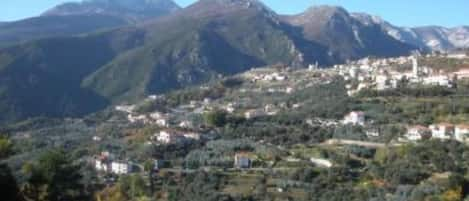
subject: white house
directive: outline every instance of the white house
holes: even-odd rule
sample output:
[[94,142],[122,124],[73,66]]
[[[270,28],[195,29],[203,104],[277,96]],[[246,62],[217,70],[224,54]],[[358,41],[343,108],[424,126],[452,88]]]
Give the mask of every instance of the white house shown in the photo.
[[193,127],[193,123],[190,121],[185,120],[187,121],[181,121],[178,126],[181,128],[191,128]]
[[391,88],[392,88],[391,80],[390,76],[386,75],[379,75],[375,77],[376,86],[377,90],[385,90]]
[[235,156],[235,161],[234,166],[241,169],[250,168],[251,166],[251,159],[249,155],[250,154],[244,153],[237,153]]
[[100,159],[96,159],[95,162],[95,169],[99,171],[108,172],[110,169],[109,164],[107,160]]
[[134,105],[119,105],[121,106],[117,106],[116,105],[115,110],[127,113],[132,113],[134,111],[135,107]]
[[244,115],[246,119],[250,119],[262,116],[264,116],[267,114],[263,111],[265,110],[255,109],[251,109],[253,110],[249,110],[244,113]]
[[455,126],[455,132],[454,132],[456,140],[460,141],[461,142],[465,142],[469,141],[469,125],[465,124],[466,125],[459,125]]
[[332,162],[328,160],[324,159],[316,158],[310,158],[310,161],[314,164],[318,166],[323,167],[329,168],[333,166]]
[[430,125],[430,127],[429,127],[432,133],[432,138],[440,139],[443,140],[447,140],[453,138],[455,129],[454,125],[446,123],[443,123],[439,124]]
[[431,137],[431,130],[424,126],[417,125],[417,126],[408,127],[407,132],[404,136],[407,140],[414,141],[422,140],[423,139],[427,139]]
[[174,131],[164,130],[166,131],[160,131],[160,133],[156,135],[156,140],[161,143],[166,144],[180,143],[183,142],[185,137],[179,133]]
[[435,75],[433,76],[426,77],[423,79],[423,83],[427,85],[443,86],[446,87],[452,87],[453,85],[452,81],[448,75]]
[[171,144],[184,143],[193,140],[200,140],[201,136],[201,134],[200,133],[190,132],[185,132],[187,133],[170,130],[166,130],[164,131],[160,131],[160,133],[159,134],[155,134],[152,138],[152,140],[155,140],[163,144]]
[[111,165],[111,172],[117,174],[127,174],[131,172],[132,170],[132,165],[126,162],[112,162]]
[[362,126],[365,124],[365,113],[361,111],[353,111],[346,115],[343,121],[344,124],[363,125]]

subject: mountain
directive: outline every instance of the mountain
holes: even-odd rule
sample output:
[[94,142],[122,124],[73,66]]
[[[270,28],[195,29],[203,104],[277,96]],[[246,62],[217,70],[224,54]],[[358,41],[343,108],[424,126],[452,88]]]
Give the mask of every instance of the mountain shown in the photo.
[[109,16],[113,16],[117,18],[125,19],[131,22],[138,22],[143,20],[150,19],[169,14],[179,9],[179,6],[171,0],[87,0],[80,2],[75,2],[65,3],[55,7],[45,12],[42,16],[58,16],[81,15],[90,15],[99,14]]
[[41,115],[50,116],[64,116],[79,115],[98,110],[111,104],[139,99],[149,94],[162,93],[175,89],[205,82],[222,75],[230,75],[242,72],[255,67],[281,63],[294,67],[303,67],[316,62],[325,66],[371,55],[378,56],[394,56],[408,54],[413,48],[394,39],[377,27],[364,25],[350,16],[345,10],[338,8],[315,8],[297,16],[280,16],[257,0],[200,0],[194,4],[166,16],[130,27],[121,28],[75,37],[50,38],[31,42],[0,50],[0,113],[9,115],[3,120],[20,119]]
[[336,60],[343,61],[350,59],[354,59],[372,55],[382,57],[401,55],[409,53],[414,47],[397,40],[391,37],[378,26],[371,24],[366,24],[356,19],[344,9],[340,7],[328,6],[321,6],[319,7],[313,7],[298,15],[290,16],[285,17],[285,21],[295,26],[301,27],[302,33],[306,39],[319,43],[325,46],[329,47],[331,55],[333,55]]
[[41,38],[69,36],[74,35],[87,33],[100,30],[115,28],[128,24],[125,20],[109,16],[101,15],[87,15],[85,16],[73,15],[71,16],[46,16],[30,18],[23,20],[2,24],[0,24],[0,47],[3,47],[20,43]]
[[43,15],[0,25],[0,47],[10,46],[22,42],[44,38],[71,36],[120,27],[156,18],[174,12],[180,8],[172,0],[93,0],[91,1],[85,1],[77,3],[65,3],[47,11]]
[[411,44],[418,47],[423,50],[434,51],[450,51],[459,48],[469,48],[469,27],[464,26],[453,28],[448,28],[437,26],[415,27],[411,28],[395,26],[379,17],[361,13],[354,13],[352,16],[363,23],[368,24],[372,24],[376,26],[379,26],[394,38],[405,43]]
[[[242,72],[256,66],[279,63],[290,64],[294,66],[300,66],[308,62],[318,61],[325,65],[332,62],[325,53],[327,48],[312,42],[306,42],[293,36],[269,9],[257,1],[249,0],[202,0],[175,14],[146,27],[148,37],[144,46],[121,55],[82,82],[84,87],[93,89],[97,93],[114,100],[126,100],[150,93],[161,93],[176,88],[204,82],[221,75],[228,75]],[[309,54],[304,57],[306,50]]]

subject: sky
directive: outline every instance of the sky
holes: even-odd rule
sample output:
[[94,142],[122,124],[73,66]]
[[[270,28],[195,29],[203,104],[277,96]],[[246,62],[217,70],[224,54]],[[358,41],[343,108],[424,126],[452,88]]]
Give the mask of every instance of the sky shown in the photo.
[[[469,25],[469,0],[375,0],[261,0],[267,5],[280,14],[294,14],[302,12],[307,8],[313,5],[339,5],[345,8],[351,12],[366,12],[366,13],[379,16],[395,25],[412,27],[413,26],[436,25],[451,27],[463,25]],[[2,0],[0,8],[0,21],[11,21],[39,15],[42,12],[60,3],[73,1],[75,0]],[[175,0],[180,6],[186,6],[196,1],[194,0]]]

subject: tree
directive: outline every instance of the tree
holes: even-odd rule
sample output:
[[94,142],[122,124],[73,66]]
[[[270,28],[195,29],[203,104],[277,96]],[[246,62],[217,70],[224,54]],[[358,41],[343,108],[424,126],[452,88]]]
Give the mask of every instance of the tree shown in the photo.
[[117,184],[121,187],[120,188],[128,197],[132,199],[132,200],[146,195],[146,190],[145,192],[146,187],[144,179],[139,175],[137,174],[133,174],[135,175],[129,175],[123,176],[119,179],[119,183]]
[[208,112],[204,114],[204,119],[207,124],[211,126],[221,127],[225,125],[226,123],[226,119],[227,115],[226,112],[217,110],[217,111]]
[[25,187],[26,196],[34,200],[47,200],[52,201],[73,200],[83,195],[83,187],[80,181],[82,176],[79,172],[79,168],[73,164],[63,150],[52,150],[42,154],[37,162],[25,165],[23,171],[28,174],[27,183]]
[[12,155],[13,150],[13,146],[11,142],[5,135],[1,134],[0,135],[0,160],[7,158],[11,153]]

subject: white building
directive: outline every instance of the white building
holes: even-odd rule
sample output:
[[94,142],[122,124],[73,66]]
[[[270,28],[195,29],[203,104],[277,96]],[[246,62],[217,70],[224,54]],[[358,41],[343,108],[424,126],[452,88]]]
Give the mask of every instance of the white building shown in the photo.
[[135,108],[135,106],[133,105],[119,105],[121,106],[117,106],[116,105],[115,110],[127,113],[133,113],[133,112]]
[[100,159],[96,159],[95,162],[95,168],[97,171],[108,172],[110,170],[109,163],[105,160]]
[[332,162],[328,160],[324,159],[316,158],[310,158],[310,161],[314,164],[321,167],[329,168],[333,166]]
[[174,131],[160,131],[160,133],[156,135],[156,140],[161,143],[166,144],[180,143],[183,142],[185,137],[179,133]]
[[265,110],[257,109],[251,109],[253,110],[249,110],[244,113],[244,115],[246,119],[250,119],[262,116],[264,116],[267,114],[263,111]]
[[132,165],[126,162],[112,162],[111,165],[111,172],[117,174],[129,174],[132,170]]
[[407,132],[404,136],[407,140],[414,141],[422,140],[423,139],[427,139],[431,137],[431,130],[424,126],[417,125],[417,126],[408,127]]
[[363,125],[361,126],[365,125],[365,113],[360,111],[354,111],[352,112],[351,112],[347,115],[345,117],[343,121],[344,124]]
[[433,75],[435,76],[430,76],[423,78],[423,83],[427,85],[441,86],[446,87],[452,87],[453,83],[452,84],[452,79],[447,75]]
[[243,153],[237,153],[235,156],[235,161],[234,166],[237,168],[245,169],[246,168],[250,168],[251,166],[251,160],[249,154]]
[[461,142],[465,142],[469,141],[469,125],[458,125],[456,126],[455,127],[455,136],[456,140],[460,141]]
[[200,133],[190,132],[185,132],[187,133],[170,130],[166,130],[164,131],[160,131],[160,133],[159,134],[155,134],[152,138],[152,140],[155,140],[163,144],[172,144],[183,143],[194,140],[200,140],[201,136],[201,134]]
[[376,86],[377,90],[384,90],[392,88],[392,86],[390,76],[386,75],[379,75],[375,77]]
[[192,128],[193,128],[193,123],[190,121],[181,121],[178,126],[181,128],[187,128],[185,129]]
[[455,129],[454,125],[446,123],[443,123],[439,124],[430,125],[430,127],[429,127],[432,133],[432,138],[440,139],[443,140],[447,140],[453,138]]

